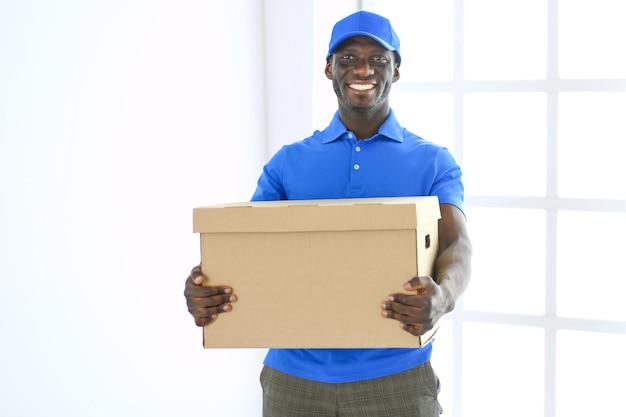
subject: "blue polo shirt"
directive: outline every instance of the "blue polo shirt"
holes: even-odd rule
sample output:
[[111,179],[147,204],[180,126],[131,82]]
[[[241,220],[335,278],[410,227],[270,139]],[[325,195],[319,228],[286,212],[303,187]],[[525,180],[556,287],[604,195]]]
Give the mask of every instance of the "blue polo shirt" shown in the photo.
[[[425,140],[408,131],[399,124],[394,114],[391,110],[390,114],[375,136],[364,140],[357,140],[355,135],[346,129],[337,112],[328,127],[322,131],[316,131],[311,137],[282,147],[265,166],[252,199],[255,201],[385,197],[422,196],[437,195],[441,204],[452,204],[463,210],[464,189],[461,180],[461,170],[448,150]],[[270,349],[264,363],[268,366],[290,375],[326,383],[343,383],[386,376],[411,369],[429,360],[432,343],[423,348],[397,349]]]

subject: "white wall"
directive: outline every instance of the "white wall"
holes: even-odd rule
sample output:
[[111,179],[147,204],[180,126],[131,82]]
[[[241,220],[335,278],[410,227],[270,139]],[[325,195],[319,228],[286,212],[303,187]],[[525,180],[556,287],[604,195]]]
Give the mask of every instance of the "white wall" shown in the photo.
[[[205,415],[260,416],[258,377],[264,350],[203,350],[200,332],[187,312],[182,293],[185,275],[199,260],[198,238],[191,233],[191,210],[194,206],[249,199],[267,153],[282,142],[294,140],[311,129],[307,124],[294,138],[265,119],[264,103],[299,127],[309,108],[297,113],[292,104],[264,96],[265,64],[262,15],[273,17],[272,8],[298,2],[267,1],[270,12],[264,12],[260,1],[126,0],[62,1],[0,0],[0,336],[0,416],[196,416]],[[292,81],[300,69],[311,67],[307,60],[284,70],[286,79]],[[291,16],[291,26],[311,18],[303,13]],[[265,133],[273,133],[271,141],[266,141]]]
[[[273,155],[282,145],[310,136],[312,127],[312,98],[313,87],[311,83],[313,70],[312,47],[313,22],[312,11],[314,1],[264,0],[264,48],[266,60],[265,73],[265,104],[267,111],[267,155]],[[323,56],[319,60],[323,65]]]

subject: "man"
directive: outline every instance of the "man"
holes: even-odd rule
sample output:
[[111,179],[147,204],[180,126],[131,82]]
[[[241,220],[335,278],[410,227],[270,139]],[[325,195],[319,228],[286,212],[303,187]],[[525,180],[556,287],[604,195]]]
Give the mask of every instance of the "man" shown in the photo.
[[[325,70],[338,98],[338,110],[328,127],[308,138],[284,147],[276,153],[263,169],[252,200],[320,199],[437,195],[439,199],[442,217],[439,222],[439,252],[433,276],[409,277],[403,289],[410,293],[381,294],[381,315],[398,321],[403,330],[417,336],[432,328],[443,315],[450,312],[469,282],[471,247],[462,210],[464,194],[460,168],[446,149],[425,141],[401,127],[390,108],[389,95],[392,84],[398,80],[401,60],[399,39],[386,18],[362,10],[336,23],[331,37]],[[267,417],[310,416],[437,416],[441,411],[437,398],[438,380],[429,363],[432,344],[422,348],[400,349],[271,349],[265,359],[261,379],[263,390],[263,415]],[[237,298],[232,288],[225,286],[202,287],[204,278],[197,266],[186,281],[185,293],[189,310],[199,327],[210,324],[221,314],[231,311]]]

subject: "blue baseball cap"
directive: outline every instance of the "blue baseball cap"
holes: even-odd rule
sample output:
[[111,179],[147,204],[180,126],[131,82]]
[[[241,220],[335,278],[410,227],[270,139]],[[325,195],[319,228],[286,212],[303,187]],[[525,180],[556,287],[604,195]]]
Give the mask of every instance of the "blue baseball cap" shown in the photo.
[[401,58],[399,49],[401,44],[398,37],[393,29],[389,20],[382,16],[366,11],[360,11],[346,17],[335,24],[332,33],[328,53],[326,60],[330,57],[338,46],[344,41],[355,36],[366,36],[372,38],[388,50],[396,52],[398,64],[400,64]]

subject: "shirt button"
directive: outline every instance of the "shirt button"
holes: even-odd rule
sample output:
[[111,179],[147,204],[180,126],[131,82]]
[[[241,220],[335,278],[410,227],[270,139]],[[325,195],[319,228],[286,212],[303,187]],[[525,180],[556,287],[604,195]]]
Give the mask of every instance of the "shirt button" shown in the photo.
[[353,137],[352,133],[349,133],[348,136],[351,140]]
[[354,164],[354,168],[355,170],[359,170],[360,169],[360,165],[358,164]]
[[361,151],[361,147],[359,146],[358,146],[355,148],[356,152],[360,152]]

